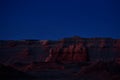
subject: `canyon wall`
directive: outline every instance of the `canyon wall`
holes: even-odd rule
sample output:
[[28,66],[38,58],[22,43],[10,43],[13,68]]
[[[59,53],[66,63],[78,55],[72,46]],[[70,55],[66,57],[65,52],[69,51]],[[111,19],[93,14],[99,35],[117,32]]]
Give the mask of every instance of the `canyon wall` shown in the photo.
[[68,38],[62,38],[64,39],[54,41],[50,40],[14,40],[5,40],[7,41],[1,40],[0,43],[0,61],[9,64],[13,63],[17,63],[21,62],[24,63],[41,62],[50,62],[65,63],[69,63],[82,62],[91,61],[102,60],[107,61],[117,59],[119,60],[120,56],[120,39],[104,38],[83,38],[76,36]]

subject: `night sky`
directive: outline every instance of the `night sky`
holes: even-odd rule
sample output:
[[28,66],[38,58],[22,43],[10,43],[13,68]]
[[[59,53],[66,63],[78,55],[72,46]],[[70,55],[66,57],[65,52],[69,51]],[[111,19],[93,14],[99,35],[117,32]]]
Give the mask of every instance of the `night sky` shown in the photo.
[[0,40],[11,40],[30,39],[49,39],[53,40],[60,39],[66,37],[70,37],[76,35],[78,36],[87,38],[92,37],[105,37],[120,38],[120,0],[0,0]]

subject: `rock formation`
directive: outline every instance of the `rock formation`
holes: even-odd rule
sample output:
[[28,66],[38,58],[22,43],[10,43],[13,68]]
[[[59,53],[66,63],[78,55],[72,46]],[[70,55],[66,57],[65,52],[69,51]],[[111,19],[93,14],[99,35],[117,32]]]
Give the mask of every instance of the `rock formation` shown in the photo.
[[65,47],[61,48],[55,47],[56,48],[51,48],[49,51],[50,54],[49,55],[46,59],[46,62],[58,62],[67,63],[78,62],[87,61],[87,57],[88,59],[87,55],[88,57],[87,50],[85,47],[80,47],[79,44],[77,45],[72,45]]
[[76,36],[69,38],[65,38],[57,41],[47,40],[21,40],[17,41],[11,40],[5,41],[1,40],[0,43],[0,61],[3,62],[18,62],[12,59],[18,58],[15,60],[22,61],[21,59],[23,59],[23,61],[28,62],[30,63],[35,61],[44,62],[49,62],[66,63],[76,63],[88,61],[105,60],[103,61],[112,60],[118,58],[120,58],[120,39],[104,38],[81,38],[77,36]]
[[[4,41],[5,40],[0,40],[0,64],[1,62],[0,66],[0,74],[4,79],[7,78],[3,76],[6,76],[10,78],[14,78],[14,76],[19,78],[22,80],[21,78],[23,78],[27,76],[29,77],[26,73],[31,75],[37,78],[37,80],[47,80],[51,79],[52,80],[56,80],[61,77],[61,80],[109,80],[120,80],[120,39],[104,38],[82,38],[77,36],[73,36],[75,37],[66,38],[59,40],[54,41],[50,40],[15,40],[17,41],[12,40],[8,40]],[[19,75],[23,74],[23,76]],[[30,79],[28,80],[32,80],[34,79]]]

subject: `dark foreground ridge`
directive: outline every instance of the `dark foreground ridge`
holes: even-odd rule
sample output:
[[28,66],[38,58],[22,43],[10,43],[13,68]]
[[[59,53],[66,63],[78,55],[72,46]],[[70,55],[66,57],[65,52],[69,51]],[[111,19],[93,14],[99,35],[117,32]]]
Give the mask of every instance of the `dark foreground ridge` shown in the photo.
[[[61,39],[61,40],[54,41],[50,40],[6,40],[8,41],[1,40],[0,43],[0,62],[1,62],[0,66],[1,70],[4,69],[4,71],[0,71],[0,76],[4,76],[3,75],[11,77],[16,77],[20,79],[20,80],[24,80],[26,78],[23,76],[29,77],[29,75],[35,76],[29,79],[34,80],[61,80],[109,80],[119,80],[120,78],[120,51],[120,39],[104,38],[82,38],[77,36],[73,36],[75,37]],[[18,77],[22,76],[22,79]],[[17,73],[19,75],[14,75]],[[13,71],[10,70],[12,69]]]

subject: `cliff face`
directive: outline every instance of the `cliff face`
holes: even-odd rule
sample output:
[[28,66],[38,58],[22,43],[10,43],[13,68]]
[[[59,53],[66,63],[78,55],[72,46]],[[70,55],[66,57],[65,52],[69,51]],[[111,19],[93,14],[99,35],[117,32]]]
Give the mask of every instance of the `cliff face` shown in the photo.
[[[70,38],[65,38],[55,43],[57,44],[52,45],[52,46],[49,50],[49,55],[46,59],[46,62],[51,62],[49,61],[53,62],[56,61],[65,63],[64,62],[70,63],[71,62],[76,62],[93,61],[100,60],[107,61],[116,59],[120,57],[120,41],[119,39],[105,38],[83,38],[77,37],[74,37]],[[50,44],[49,45],[50,47]]]
[[23,62],[27,63],[38,62],[50,62],[67,63],[81,62],[88,61],[105,60],[111,60],[116,59],[120,57],[120,41],[119,39],[105,38],[84,38],[76,37],[73,37],[69,38],[65,38],[57,41],[43,40],[31,40],[13,41],[0,41],[0,61],[8,64],[9,63]]
[[81,46],[78,44],[74,45],[69,45],[65,47],[64,46],[60,48],[59,46],[57,47],[50,48],[49,52],[49,56],[47,57],[45,61],[48,62],[60,62],[65,63],[78,62],[87,61],[88,57],[87,49],[83,46]]

